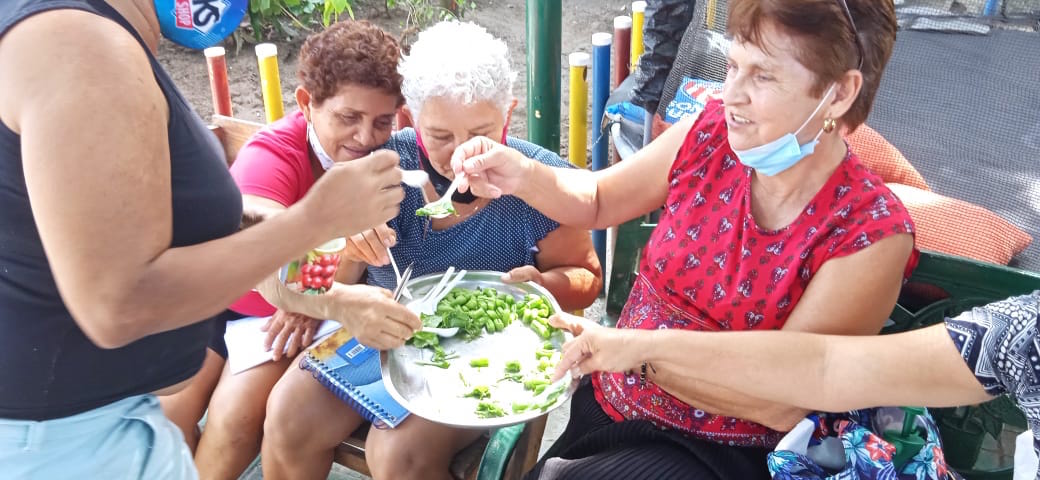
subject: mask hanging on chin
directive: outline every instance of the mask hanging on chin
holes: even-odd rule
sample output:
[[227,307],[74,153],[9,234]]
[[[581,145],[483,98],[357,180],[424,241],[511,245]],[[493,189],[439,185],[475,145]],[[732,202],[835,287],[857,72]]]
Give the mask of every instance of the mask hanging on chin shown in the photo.
[[[419,161],[421,167],[429,176],[432,184],[438,195],[443,195],[449,187],[452,181],[438,172],[432,165],[418,129],[419,128],[415,128],[416,140],[420,156]],[[452,195],[452,201],[463,204],[470,204],[478,198],[469,191],[464,193],[456,192]],[[508,122],[503,128],[500,144],[506,145],[506,134],[508,130]]]
[[194,49],[204,49],[218,44],[230,35],[240,24],[248,8],[249,0],[153,0],[162,35],[169,40],[182,46]]
[[321,145],[312,124],[308,121],[307,126],[307,139],[312,151],[313,151],[323,169],[327,171],[334,166],[335,162],[327,153]]
[[816,108],[805,121],[794,133],[788,133],[775,140],[759,146],[744,150],[733,149],[734,153],[743,164],[767,176],[774,176],[790,168],[806,157],[813,153],[823,132],[822,128],[811,141],[803,145],[798,144],[797,135],[815,116],[827,101],[836,86],[832,85],[827,91]]

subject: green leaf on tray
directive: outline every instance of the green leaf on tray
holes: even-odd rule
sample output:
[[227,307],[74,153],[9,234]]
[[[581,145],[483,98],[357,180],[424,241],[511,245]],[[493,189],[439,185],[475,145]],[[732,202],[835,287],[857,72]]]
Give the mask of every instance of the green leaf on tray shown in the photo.
[[488,401],[482,401],[477,404],[476,415],[480,418],[492,418],[505,416],[506,412],[499,406],[496,403]]
[[464,397],[477,398],[475,399],[482,400],[491,397],[489,387],[485,386],[476,386],[469,392],[464,395]]

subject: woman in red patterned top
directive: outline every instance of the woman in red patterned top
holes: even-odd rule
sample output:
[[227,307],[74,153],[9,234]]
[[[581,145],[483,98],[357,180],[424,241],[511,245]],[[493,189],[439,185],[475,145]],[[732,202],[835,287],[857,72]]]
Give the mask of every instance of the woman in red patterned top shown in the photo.
[[[562,224],[593,229],[615,225],[664,206],[661,218],[644,251],[639,275],[616,327],[647,330],[669,328],[710,331],[783,329],[835,334],[876,334],[894,306],[902,281],[916,264],[912,221],[899,200],[849,150],[839,133],[842,127],[854,129],[866,119],[895,39],[897,25],[891,1],[843,0],[736,0],[729,2],[729,31],[733,38],[722,101],[709,103],[699,117],[675,126],[630,159],[600,172],[559,170],[542,166],[497,143],[477,139],[457,149],[452,167],[468,176],[464,186],[481,196],[516,195]],[[530,476],[544,478],[768,478],[765,457],[781,436],[807,414],[806,410],[692,380],[685,372],[696,365],[644,365],[640,373],[594,373],[573,398],[571,422],[549,457]],[[556,316],[557,326],[573,326],[577,319]]]

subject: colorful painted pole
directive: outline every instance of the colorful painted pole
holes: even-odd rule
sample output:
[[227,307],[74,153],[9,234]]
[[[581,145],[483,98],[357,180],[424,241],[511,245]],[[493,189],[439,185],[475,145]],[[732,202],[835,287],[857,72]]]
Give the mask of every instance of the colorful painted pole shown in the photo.
[[985,3],[983,15],[988,16],[996,16],[1000,9],[1001,0],[987,0],[987,2]]
[[277,58],[277,45],[270,43],[257,44],[255,50],[258,61],[262,93],[267,123],[271,123],[281,118],[284,114]]
[[[600,32],[592,35],[592,49],[591,106],[592,113],[591,122],[593,126],[593,143],[591,159],[591,170],[597,171],[607,167],[609,144],[609,133],[602,128],[602,124],[606,105],[610,92],[610,70],[612,37],[610,33]],[[601,264],[605,269],[606,245],[606,230],[593,230],[592,235],[594,247]]]
[[631,46],[632,22],[631,17],[625,16],[619,16],[614,18],[614,64],[615,70],[613,80],[612,88],[616,88],[621,83],[629,76],[630,70],[629,70]]
[[586,168],[588,164],[587,141],[588,124],[587,120],[588,110],[588,89],[586,79],[591,57],[588,53],[580,52],[574,52],[569,55],[569,120],[568,143],[568,157],[571,163],[581,168]]
[[222,47],[211,47],[204,50],[204,54],[207,60],[207,67],[214,113],[220,115],[232,117],[232,105],[229,90],[228,76],[225,57],[225,49]]
[[561,0],[526,0],[527,72],[528,88],[527,109],[528,140],[554,152],[560,151],[561,68]]
[[644,52],[643,30],[645,21],[645,12],[647,5],[647,1],[636,1],[631,4],[632,14],[631,42],[630,49],[630,71],[635,72],[638,67],[639,58]]
[[[587,74],[591,59],[589,53],[579,52],[569,54],[569,115],[568,144],[568,160],[578,168],[588,168],[588,118],[588,95]],[[579,310],[575,314],[583,317],[583,312]]]

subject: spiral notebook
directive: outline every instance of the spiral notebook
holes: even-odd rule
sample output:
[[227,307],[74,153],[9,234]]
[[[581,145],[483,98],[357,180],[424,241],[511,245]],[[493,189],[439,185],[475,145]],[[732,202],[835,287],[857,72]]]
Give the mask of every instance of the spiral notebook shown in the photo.
[[377,428],[385,429],[397,427],[410,413],[394,399],[385,388],[381,375],[378,351],[360,344],[347,333],[345,329],[340,329],[306,353],[301,363],[301,367],[311,372],[318,381],[357,411]]

